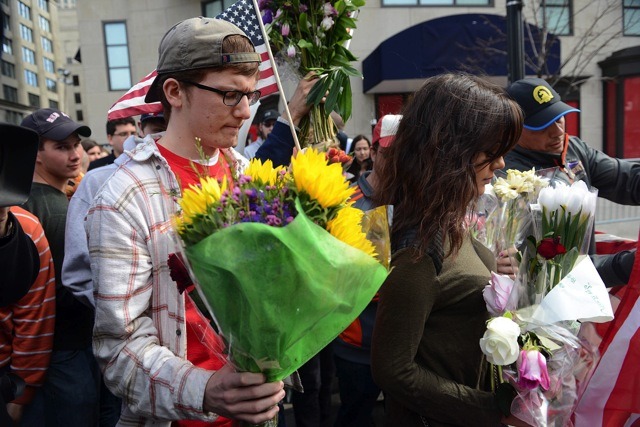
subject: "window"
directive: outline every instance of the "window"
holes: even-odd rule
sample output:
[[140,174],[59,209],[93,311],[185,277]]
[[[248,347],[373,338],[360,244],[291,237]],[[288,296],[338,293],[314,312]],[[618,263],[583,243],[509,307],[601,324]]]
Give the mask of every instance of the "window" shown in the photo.
[[20,24],[20,31],[22,39],[29,42],[33,43],[33,33],[32,29],[23,24]]
[[57,101],[53,100],[49,100],[49,108],[50,108],[54,109],[59,110],[59,103]]
[[573,31],[572,24],[572,7],[571,0],[542,0],[540,4],[539,14],[540,14],[539,18],[544,28],[555,35],[572,35]]
[[2,21],[4,32],[5,33],[9,32],[11,30],[10,27],[11,18],[9,14],[4,14],[3,12],[3,17],[4,19]]
[[40,96],[36,95],[37,94],[28,93],[28,100],[29,106],[33,107],[40,108]]
[[72,77],[74,87],[75,86],[80,86],[79,77],[78,75],[73,75]]
[[11,111],[7,110],[5,113],[5,119],[7,123],[9,123],[19,125],[22,121],[24,116],[20,113],[15,111]]
[[35,87],[38,87],[38,77],[36,73],[32,71],[28,70],[24,70],[25,74],[25,79],[27,83],[28,84]]
[[12,44],[12,40],[8,38],[5,37],[2,42],[2,49],[3,53],[9,54],[12,55],[13,53]]
[[15,78],[15,65],[9,62],[3,60],[1,61],[2,75],[12,78]]
[[44,68],[47,72],[51,73],[55,73],[55,68],[54,61],[53,61],[50,59],[45,57],[44,59],[43,57],[43,62]]
[[51,30],[50,21],[46,18],[40,15],[39,17],[39,21],[40,27],[43,31],[50,32],[51,32]]
[[76,104],[80,104],[81,102],[81,94],[79,93],[74,93],[74,97],[75,101]]
[[41,38],[42,47],[44,51],[48,52],[53,53],[53,45],[51,40],[43,36]]
[[22,50],[22,53],[23,61],[35,65],[35,51],[23,46],[21,50]]
[[83,115],[83,114],[82,110],[77,110],[76,113],[76,121],[78,122],[82,122],[84,120]]
[[18,101],[18,95],[17,88],[12,87],[7,85],[3,85],[3,91],[4,99],[7,101],[17,103]]
[[218,15],[231,6],[235,2],[232,0],[216,0],[214,1],[206,1],[202,2],[202,12],[203,16],[210,17],[214,17]]
[[49,4],[48,0],[38,0],[38,2],[39,8],[47,12],[49,12]]
[[623,19],[623,34],[626,36],[640,36],[640,0],[624,0]]
[[104,36],[105,40],[109,83],[110,90],[125,90],[131,88],[131,78],[126,25],[124,22],[104,23]]
[[382,5],[385,6],[489,6],[493,4],[492,0],[382,0]]
[[25,4],[21,1],[18,1],[19,11],[20,16],[21,16],[27,20],[31,21],[31,8]]
[[57,92],[57,82],[55,79],[47,78],[45,79],[46,85],[48,90],[52,92]]

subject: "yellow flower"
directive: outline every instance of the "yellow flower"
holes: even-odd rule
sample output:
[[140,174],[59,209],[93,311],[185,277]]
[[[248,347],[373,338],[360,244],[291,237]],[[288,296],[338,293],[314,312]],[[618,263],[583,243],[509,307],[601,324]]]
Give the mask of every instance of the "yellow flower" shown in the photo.
[[216,179],[209,177],[200,178],[200,186],[191,185],[185,190],[179,203],[182,210],[182,220],[184,224],[190,224],[196,216],[205,214],[209,206],[219,201],[221,196],[227,188],[226,177],[223,181],[221,186]]
[[260,183],[267,185],[275,185],[278,177],[284,168],[281,166],[274,168],[271,160],[267,160],[264,164],[258,159],[252,159],[244,174],[250,176],[253,182]]
[[376,256],[375,248],[373,244],[366,238],[366,234],[362,231],[361,222],[364,213],[359,209],[348,206],[339,210],[334,218],[327,223],[327,230],[335,237],[339,240],[374,257]]
[[299,193],[305,192],[313,199],[315,199],[322,208],[331,208],[344,204],[351,196],[356,189],[350,188],[348,182],[344,177],[342,173],[342,167],[339,163],[328,165],[325,154],[309,148],[293,157],[291,163],[291,168],[294,181],[296,188]]

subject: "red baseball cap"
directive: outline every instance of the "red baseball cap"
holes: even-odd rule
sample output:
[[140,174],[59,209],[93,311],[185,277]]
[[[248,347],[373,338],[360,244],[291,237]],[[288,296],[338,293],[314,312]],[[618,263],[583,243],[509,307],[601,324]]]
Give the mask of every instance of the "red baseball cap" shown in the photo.
[[379,119],[374,128],[373,133],[372,142],[374,145],[377,141],[381,147],[389,147],[395,138],[395,137],[402,115],[386,115]]

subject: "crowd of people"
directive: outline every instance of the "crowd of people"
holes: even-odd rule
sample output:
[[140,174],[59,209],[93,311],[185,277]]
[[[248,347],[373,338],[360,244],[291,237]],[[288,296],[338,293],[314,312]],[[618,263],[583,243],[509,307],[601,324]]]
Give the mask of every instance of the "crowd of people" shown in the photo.
[[[178,247],[171,226],[181,191],[205,175],[229,181],[246,168],[251,157],[287,166],[295,148],[288,121],[277,110],[265,110],[259,117],[259,140],[244,148],[244,156],[234,149],[242,124],[251,117],[250,106],[257,102],[260,56],[242,30],[224,21],[201,17],[184,20],[167,31],[160,44],[156,76],[144,100],[162,103],[164,113],[107,121],[106,135],[113,152],[103,158],[90,130],[56,109],[38,109],[16,126],[3,125],[3,137],[35,147],[14,162],[33,165],[27,200],[0,200],[0,253],[5,273],[0,290],[0,376],[13,375],[16,395],[3,395],[0,424],[27,426],[224,426],[236,421],[257,424],[273,419],[282,409],[286,382],[267,382],[263,374],[237,371],[204,342],[219,341],[214,325],[193,290],[180,291],[166,262]],[[527,426],[498,405],[478,342],[489,318],[481,293],[492,272],[514,273],[510,254],[495,256],[471,237],[464,218],[497,170],[557,167],[560,175],[598,187],[601,196],[619,203],[640,205],[640,164],[607,156],[564,131],[564,115],[576,112],[542,79],[523,79],[505,89],[469,74],[445,74],[428,78],[399,115],[381,116],[370,137],[359,135],[347,141],[354,160],[344,170],[355,189],[352,201],[359,210],[392,204],[392,270],[376,297],[341,335],[298,371],[303,390],[291,392],[296,425],[317,427],[327,424],[333,379],[337,377],[341,405],[334,426],[373,426],[373,406],[383,393],[386,426]],[[611,286],[628,282],[635,250],[593,260],[604,280]],[[316,81],[311,74],[301,80],[288,104],[294,127],[310,108],[305,99]],[[534,99],[539,89],[551,95],[543,103]]]

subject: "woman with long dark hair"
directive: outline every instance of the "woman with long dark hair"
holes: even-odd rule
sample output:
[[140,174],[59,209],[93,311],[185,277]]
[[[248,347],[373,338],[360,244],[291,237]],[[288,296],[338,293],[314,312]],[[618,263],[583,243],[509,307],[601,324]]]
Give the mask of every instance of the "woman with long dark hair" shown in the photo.
[[372,169],[373,165],[373,162],[370,155],[371,143],[367,137],[363,135],[358,135],[353,138],[352,146],[354,151],[353,161],[347,170],[347,176],[350,182],[356,182],[361,174]]
[[372,368],[375,381],[384,390],[386,405],[386,426],[498,426],[502,423],[525,425],[519,420],[502,413],[490,385],[488,366],[479,346],[489,316],[481,293],[496,265],[492,253],[472,238],[465,226],[465,215],[492,178],[495,170],[504,167],[503,155],[515,145],[521,133],[523,118],[520,108],[502,89],[475,76],[458,74],[443,74],[428,79],[406,107],[393,144],[384,151],[385,161],[375,166],[379,181],[376,187],[376,200],[382,204],[394,205],[392,235],[393,269],[382,287],[372,342]]

